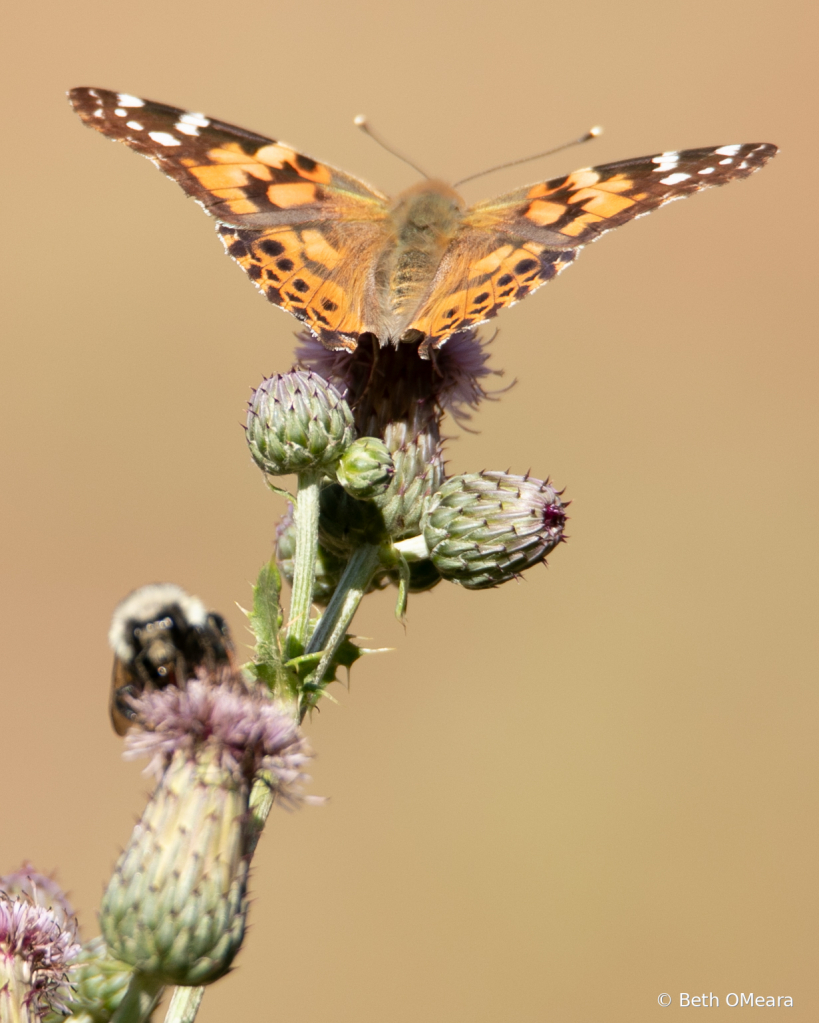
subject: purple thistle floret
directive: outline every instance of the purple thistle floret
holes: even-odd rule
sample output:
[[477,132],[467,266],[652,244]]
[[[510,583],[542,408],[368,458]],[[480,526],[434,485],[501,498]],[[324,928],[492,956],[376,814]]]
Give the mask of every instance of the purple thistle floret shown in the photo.
[[[468,420],[481,401],[498,392],[487,391],[481,381],[490,376],[501,376],[503,372],[489,368],[488,341],[481,338],[475,330],[465,330],[452,335],[441,349],[433,351],[428,361],[418,359],[416,351],[408,346],[380,349],[375,358],[382,362],[395,362],[394,376],[406,378],[407,374],[417,379],[413,388],[415,400],[426,401],[441,413],[448,411],[459,421]],[[305,332],[299,335],[295,353],[298,364],[313,370],[335,386],[349,402],[356,401],[364,373],[369,374],[373,359],[372,353],[363,343],[355,352],[327,350],[313,335]]]
[[23,896],[29,899],[34,905],[50,909],[63,928],[76,932],[77,928],[75,912],[62,888],[53,877],[40,873],[30,862],[25,861],[19,869],[6,875],[0,876],[0,891],[12,897]]
[[204,748],[217,755],[223,768],[250,781],[261,770],[270,772],[275,780],[278,799],[291,804],[312,800],[300,794],[300,784],[309,778],[300,769],[313,755],[291,712],[260,690],[249,690],[233,681],[216,684],[205,675],[189,680],[184,688],[170,687],[146,693],[134,702],[138,725],[127,735],[124,756],[130,760],[144,755],[152,758],[147,770],[159,774],[175,754],[182,751],[194,758]]
[[6,891],[0,891],[0,953],[3,982],[0,986],[0,998],[11,998],[12,977],[17,979],[17,987],[27,989],[22,1001],[40,1014],[51,1009],[65,1011],[64,1000],[67,993],[67,969],[81,951],[74,919],[63,919],[62,907],[57,911],[37,904],[27,895],[10,896]]

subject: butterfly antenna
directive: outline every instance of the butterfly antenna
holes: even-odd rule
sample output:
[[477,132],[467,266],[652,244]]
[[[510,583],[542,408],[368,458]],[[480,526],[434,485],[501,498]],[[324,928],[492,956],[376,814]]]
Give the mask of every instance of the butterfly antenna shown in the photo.
[[408,165],[423,177],[429,180],[430,176],[408,158],[387,144],[382,137],[373,130],[368,123],[365,115],[357,115],[353,120],[355,125],[385,150],[389,153]]
[[545,157],[591,140],[601,135],[604,130],[599,126],[593,126],[583,136],[552,149],[524,158],[519,159],[502,164],[466,177],[455,183],[453,187],[458,187],[464,183],[497,171]]

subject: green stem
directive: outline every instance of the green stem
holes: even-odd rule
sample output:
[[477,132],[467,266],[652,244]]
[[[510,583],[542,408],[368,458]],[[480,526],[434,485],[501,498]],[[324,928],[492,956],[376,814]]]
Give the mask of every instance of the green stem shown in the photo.
[[154,977],[139,973],[134,973],[124,997],[112,1018],[111,1023],[145,1023],[149,1018],[161,996],[163,988],[163,982]]
[[205,991],[205,987],[175,987],[165,1018],[165,1023],[192,1023],[195,1019]]
[[298,496],[295,511],[296,541],[293,584],[285,644],[285,658],[289,659],[304,652],[311,612],[318,541],[320,475],[311,472],[300,474],[298,478]]
[[[322,657],[313,675],[317,689],[321,689],[321,681],[338,648],[345,638],[347,630],[380,562],[380,553],[378,545],[364,544],[354,551],[326,609],[319,622],[305,650],[307,654],[322,652]],[[315,701],[314,693],[303,700],[302,718]]]

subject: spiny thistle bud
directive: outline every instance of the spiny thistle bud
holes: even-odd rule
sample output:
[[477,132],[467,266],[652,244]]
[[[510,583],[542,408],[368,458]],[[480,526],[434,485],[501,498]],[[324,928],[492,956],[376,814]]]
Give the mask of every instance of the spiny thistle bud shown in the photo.
[[264,473],[274,476],[308,472],[331,473],[341,455],[355,437],[352,412],[337,390],[320,376],[310,371],[293,371],[266,379],[252,396],[247,417],[247,439],[252,456]]
[[251,781],[261,769],[269,775],[279,800],[294,805],[301,800],[302,767],[310,755],[293,716],[261,691],[249,691],[235,681],[214,685],[211,678],[191,679],[184,691],[173,687],[145,694],[137,703],[141,730],[131,730],[126,741],[126,756],[152,755],[151,769],[162,772],[159,783],[118,862],[101,904],[101,930],[111,953],[147,977],[168,984],[196,986],[213,982],[228,970],[242,943],[248,906],[246,890],[249,861],[255,838],[247,811]]
[[[0,889],[0,1019],[5,1023],[35,1023],[51,1012],[66,1012],[65,1001],[68,994],[67,975],[71,963],[80,952],[75,919],[66,916],[67,903],[62,895],[54,900],[53,908],[43,901],[50,902],[49,893],[39,888],[35,879],[42,876],[33,871],[30,886],[9,884],[10,891]],[[52,885],[51,879],[44,880]]]
[[336,472],[338,481],[351,496],[359,500],[371,500],[381,496],[385,493],[395,472],[393,460],[384,442],[377,438],[368,436],[359,438],[350,445],[340,459]]
[[420,411],[409,420],[389,423],[384,429],[384,440],[393,460],[395,472],[385,493],[376,500],[390,535],[395,539],[416,534],[421,527],[421,521],[429,500],[444,479],[444,467],[439,428],[441,420],[429,418],[425,409],[423,416]]
[[338,484],[330,484],[322,489],[320,496],[319,538],[322,545],[338,557],[347,559],[352,551],[363,544],[380,545],[387,537],[383,516],[373,502],[355,500]]
[[566,517],[560,495],[549,483],[525,476],[517,476],[499,472],[484,472],[453,477],[445,482],[433,497],[424,520],[424,536],[433,562],[443,577],[473,590],[498,585],[518,575],[527,568],[541,561],[561,541]]
[[[346,560],[338,556],[319,544],[317,550],[314,579],[313,602],[320,606],[326,606],[332,596],[344,570]],[[294,575],[294,561],[296,545],[296,531],[293,515],[293,506],[289,505],[288,510],[277,527],[276,552],[277,563],[283,576],[292,587]]]
[[71,1021],[81,1021],[85,1023],[107,1023],[117,1010],[125,995],[133,974],[132,968],[111,955],[101,935],[87,942],[72,965],[69,975],[71,990],[66,1000],[66,1007],[71,1014]]

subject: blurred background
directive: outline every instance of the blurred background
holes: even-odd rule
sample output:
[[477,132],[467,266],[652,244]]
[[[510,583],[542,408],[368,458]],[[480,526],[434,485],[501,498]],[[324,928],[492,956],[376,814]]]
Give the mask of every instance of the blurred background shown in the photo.
[[73,85],[110,87],[196,110],[284,140],[393,194],[417,179],[351,126],[361,112],[420,165],[449,180],[561,143],[600,122],[607,133],[588,147],[465,185],[469,202],[585,165],[678,148],[756,141],[778,142],[783,153],[754,178],[696,196],[606,237],[558,281],[498,318],[491,363],[517,386],[479,411],[469,435],[450,422],[450,472],[494,468],[552,476],[572,500],[569,542],[522,582],[475,594],[447,584],[411,600],[406,631],[393,619],[394,590],[368,597],[353,630],[371,646],[395,648],[362,661],[306,728],[318,752],[312,791],[332,797],[327,807],[274,814],[253,866],[251,932],[233,973],[206,994],[202,1023],[242,1018],[451,1023],[631,1021],[677,1018],[679,993],[791,995],[790,1020],[819,1019],[816,973],[817,353],[815,314],[817,187],[815,5],[754,0],[566,4],[421,2],[409,6],[357,1],[231,8],[209,1],[128,5],[88,2],[18,6],[6,15],[3,41],[5,210],[2,399],[2,727],[6,782],[0,872],[30,858],[41,870],[57,869],[91,937],[102,888],[146,796],[139,764],[125,764],[107,719],[109,614],[124,594],[147,581],[174,580],[228,616],[239,645],[250,641],[241,614],[283,508],[248,459],[240,423],[251,386],[291,364],[296,322],[267,304],[226,257],[207,217],[144,159],[82,127],[62,95]]

